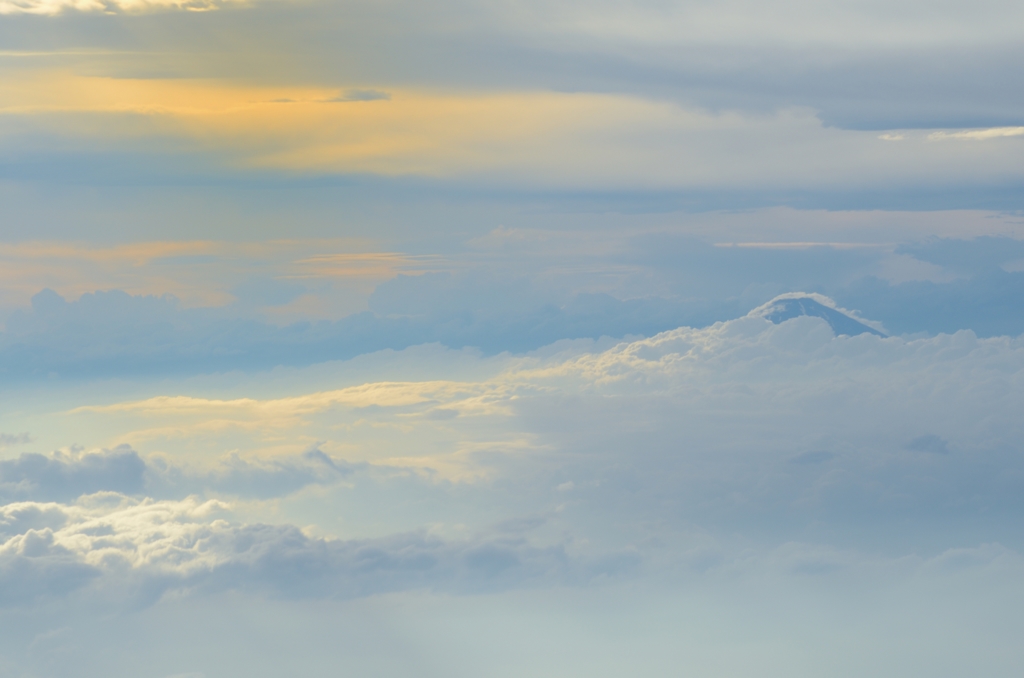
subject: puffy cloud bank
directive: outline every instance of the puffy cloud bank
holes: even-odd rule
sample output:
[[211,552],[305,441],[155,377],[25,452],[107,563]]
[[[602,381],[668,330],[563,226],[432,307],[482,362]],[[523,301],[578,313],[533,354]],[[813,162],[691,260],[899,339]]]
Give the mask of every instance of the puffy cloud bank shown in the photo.
[[[263,375],[237,375],[230,384],[204,390],[199,381],[161,382],[126,400],[119,387],[82,391],[75,406],[45,418],[70,437],[82,425],[109,450],[39,453],[39,445],[55,433],[37,428],[0,463],[0,616],[31,620],[40,631],[30,641],[44,647],[63,614],[149,620],[209,601],[228,601],[217,619],[278,604],[302,619],[344,605],[386,605],[427,595],[479,611],[541,590],[545,598],[638,621],[675,602],[658,633],[674,635],[684,609],[699,628],[719,614],[723,631],[703,631],[732,648],[744,633],[824,633],[814,643],[842,653],[847,641],[872,662],[883,661],[876,630],[880,609],[894,625],[903,675],[924,638],[943,637],[947,654],[976,657],[985,666],[1011,666],[988,651],[1021,622],[1012,602],[1020,598],[1024,467],[1019,441],[1024,437],[1024,338],[980,338],[968,331],[922,338],[836,335],[826,318],[801,316],[773,323],[761,308],[745,317],[699,329],[684,327],[629,342],[562,341],[526,355],[484,356],[429,346]],[[995,614],[1000,628],[978,636],[967,627],[982,614]]]
[[[873,335],[837,336],[823,318],[801,316],[775,324],[757,312],[703,329],[682,328],[601,350],[592,341],[562,342],[523,357],[453,354],[447,366],[435,355],[410,352],[464,378],[368,383],[309,393],[294,392],[316,372],[343,378],[354,368],[344,363],[301,370],[276,382],[289,396],[268,398],[167,395],[79,407],[67,414],[67,427],[83,421],[108,439],[134,440],[135,450],[118,447],[104,454],[68,456],[27,453],[0,466],[2,488],[9,499],[70,501],[78,492],[109,491],[170,498],[191,494],[275,501],[277,516],[315,523],[328,531],[343,529],[330,514],[374,509],[412,530],[428,524],[485,528],[487,521],[546,514],[550,530],[563,530],[611,552],[653,540],[683,540],[696,527],[720,535],[728,532],[771,543],[810,539],[874,552],[930,552],[992,540],[1013,548],[1019,540],[1009,528],[1024,512],[1024,463],[1018,442],[1024,435],[1024,339],[1003,337],[982,339],[968,331],[917,339]],[[362,359],[363,372],[397,361],[402,355],[388,352]]]
[[419,588],[472,592],[490,591],[527,584],[583,583],[594,577],[628,571],[636,564],[632,555],[588,562],[567,553],[563,543],[539,548],[511,529],[454,541],[421,531],[375,539],[346,540],[312,538],[290,525],[242,524],[227,521],[228,505],[191,497],[178,501],[137,500],[113,493],[86,495],[71,504],[25,502],[9,504],[0,509],[0,574],[3,606],[34,603],[38,599],[73,594],[100,596],[100,604],[115,602],[132,606],[152,603],[170,590],[207,593],[229,590],[257,591],[290,597],[343,598]]

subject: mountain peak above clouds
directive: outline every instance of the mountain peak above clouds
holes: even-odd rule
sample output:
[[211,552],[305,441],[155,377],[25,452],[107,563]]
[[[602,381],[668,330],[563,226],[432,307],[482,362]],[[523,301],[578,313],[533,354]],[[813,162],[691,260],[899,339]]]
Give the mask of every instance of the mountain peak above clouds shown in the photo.
[[868,333],[883,337],[888,336],[879,330],[852,316],[836,308],[830,298],[814,294],[791,293],[778,296],[765,304],[754,309],[748,315],[764,318],[776,324],[801,316],[810,316],[824,319],[830,326],[836,336],[842,335],[855,336]]

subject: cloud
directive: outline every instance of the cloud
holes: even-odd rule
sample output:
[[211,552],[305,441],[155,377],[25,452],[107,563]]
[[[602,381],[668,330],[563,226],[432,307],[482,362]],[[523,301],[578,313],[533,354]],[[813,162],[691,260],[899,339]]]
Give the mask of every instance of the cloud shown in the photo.
[[[1024,273],[1006,271],[997,266],[944,283],[928,281],[909,281],[894,285],[869,277],[856,281],[846,289],[837,292],[835,296],[846,305],[858,308],[864,315],[882,320],[893,333],[938,332],[952,333],[962,329],[970,329],[980,336],[1017,335],[1024,333],[1024,320],[1020,319],[1021,294],[1024,289]],[[952,270],[968,269],[974,266],[965,250],[965,257]]]
[[932,133],[928,135],[928,141],[939,141],[948,139],[981,141],[1006,137],[1014,137],[1024,135],[1024,127],[999,127],[990,129],[976,130],[970,130],[955,132],[949,132],[941,131]]
[[336,391],[316,393],[282,399],[259,401],[251,399],[215,400],[182,396],[162,396],[141,401],[101,406],[85,406],[74,411],[104,413],[135,411],[157,416],[206,414],[217,412],[245,415],[265,420],[285,419],[327,410],[339,405],[350,407],[398,407],[438,400],[448,400],[458,396],[466,397],[479,393],[481,386],[454,382],[422,382],[394,383],[386,382],[361,385]]
[[383,91],[371,89],[350,89],[345,91],[333,98],[325,100],[327,103],[341,102],[382,101],[386,101],[391,99],[391,94]]
[[[245,12],[183,12],[172,20],[150,23],[144,15],[119,24],[121,33],[98,33],[108,55],[78,54],[79,62],[112,77],[167,75],[178,77],[279,81],[282,77],[322,84],[328,99],[351,83],[369,83],[379,87],[410,83],[447,90],[528,90],[613,92],[674,102],[699,109],[762,112],[801,106],[820,111],[827,124],[875,131],[1020,126],[1020,98],[1011,64],[1020,60],[1018,8],[1001,0],[991,0],[978,12],[964,13],[954,6],[940,10],[922,5],[898,16],[858,3],[832,2],[810,8],[799,2],[780,3],[771,12],[746,1],[706,7],[676,2],[627,6],[605,3],[582,10],[579,3],[488,3],[459,1],[441,3],[430,13],[408,1],[385,3],[245,3]],[[96,18],[63,12],[69,44],[95,45]],[[23,53],[54,53],[53,44],[12,24],[9,43]],[[211,58],[224,34],[231,34],[237,59]],[[20,6],[55,12],[65,2],[7,2],[8,11]],[[89,6],[119,12],[128,2],[95,3]],[[160,4],[138,3],[134,15]],[[238,3],[200,3],[231,8]]]
[[[0,294],[0,313],[7,307],[22,307],[44,287],[66,298],[78,300],[98,290],[118,289],[134,296],[172,297],[184,307],[231,306],[234,313],[273,312],[274,320],[287,315],[285,306],[304,295],[319,292],[320,308],[304,308],[305,319],[322,315],[342,315],[353,311],[353,305],[341,306],[329,296],[368,295],[373,285],[401,273],[416,273],[437,267],[437,258],[391,252],[366,252],[368,241],[355,238],[314,238],[260,242],[189,241],[167,242],[142,242],[110,246],[95,246],[80,241],[0,243],[0,259],[4,264],[0,276],[5,288]],[[87,298],[84,305],[92,305],[92,313],[103,300]]]
[[[517,299],[510,284],[501,291],[501,277],[457,279],[449,285],[444,278],[420,278],[399,278],[370,299],[378,313],[358,312],[337,321],[300,322],[280,327],[242,314],[225,313],[216,308],[182,309],[175,298],[131,296],[119,291],[97,292],[70,303],[49,289],[34,296],[32,312],[15,311],[0,338],[0,373],[11,379],[53,374],[69,377],[94,375],[221,372],[236,369],[263,369],[283,364],[308,364],[437,341],[451,347],[478,346],[489,352],[530,350],[564,338],[651,333],[675,326],[687,318],[685,306],[661,299],[620,300],[606,294],[571,295],[561,308],[539,294]],[[478,281],[503,294],[489,301],[481,296]],[[455,293],[447,300],[443,293],[447,287]],[[405,314],[420,302],[419,312]]]
[[1010,262],[1024,256],[1024,241],[1012,238],[1002,237],[981,236],[973,239],[945,238],[932,237],[922,241],[901,244],[895,251],[899,254],[909,254],[919,260],[940,265],[960,277],[988,273],[1003,267]]
[[[824,319],[802,315],[776,324],[755,314],[703,328],[679,328],[646,338],[615,342],[563,342],[520,356],[461,354],[438,372],[463,373],[464,381],[380,382],[278,398],[211,399],[183,394],[84,406],[64,426],[87,422],[97,434],[134,442],[137,447],[207,460],[182,491],[216,488],[219,480],[263,498],[315,485],[339,507],[377,501],[397,522],[471,520],[449,506],[453,496],[465,497],[466,507],[490,506],[497,487],[507,511],[572,502],[576,516],[587,516],[588,538],[624,545],[631,532],[601,525],[638,525],[657,520],[668,530],[682,529],[679,521],[696,521],[710,529],[761,530],[790,538],[805,525],[819,520],[841,542],[846,527],[871,525],[882,532],[920,525],[920,539],[938,538],[936,529],[953,515],[966,532],[1002,540],[1002,524],[1022,512],[1017,479],[1024,470],[1014,442],[1023,432],[1015,413],[1024,401],[1019,378],[1024,369],[1020,337],[979,338],[969,330],[927,338],[836,335]],[[319,441],[317,449],[362,467],[348,476],[315,459],[294,456],[307,440]],[[347,363],[297,370],[287,390],[298,388],[315,372],[328,382],[351,373]],[[233,449],[252,451],[246,462],[211,463]],[[361,359],[366,366],[392,364],[402,354],[386,353]],[[385,499],[392,491],[420,502],[395,508]],[[242,489],[249,474],[276,480],[252,481],[251,490]],[[571,494],[556,490],[571,481]],[[982,526],[988,515],[1003,517]]]
[[151,459],[147,466],[146,495],[161,497],[179,497],[184,495],[221,496],[268,499],[282,498],[311,485],[332,485],[365,468],[365,464],[352,464],[329,456],[313,445],[301,454],[266,460],[248,460],[233,452],[215,463],[192,466],[180,466],[164,458]]
[[25,534],[12,537],[0,547],[0,577],[3,581],[3,592],[0,596],[0,605],[7,606],[32,602],[40,598],[63,596],[85,585],[99,574],[96,568],[83,562],[65,547],[55,544],[52,531],[45,529],[41,531],[31,530]]
[[[505,594],[521,606],[531,593],[544,602],[537,618],[572,627],[563,615],[588,607],[581,633],[592,643],[595,600],[619,620],[625,609],[671,637],[680,634],[679,609],[691,611],[694,628],[708,628],[708,615],[734,604],[736,613],[720,623],[727,638],[763,608],[765,629],[793,638],[794,623],[824,624],[802,606],[791,619],[776,612],[804,600],[875,630],[880,608],[930,618],[959,599],[984,609],[999,600],[1017,621],[1012,585],[1020,579],[1021,457],[1024,351],[1021,338],[980,338],[969,331],[932,337],[835,336],[825,319],[803,316],[776,323],[751,315],[701,328],[678,328],[649,337],[615,342],[565,341],[528,354],[494,356],[423,348],[291,371],[140,383],[89,384],[63,398],[91,408],[51,418],[53,428],[108,441],[142,428],[191,424],[178,444],[156,439],[144,447],[147,479],[168,478],[134,496],[106,492],[61,502],[20,500],[0,510],[0,575],[5,619],[26,615],[45,631],[72,625],[69,609],[92,621],[98,612],[139,624],[186,608],[176,623],[206,604],[243,617],[279,619],[284,608],[300,617],[358,599],[361,624],[378,608],[387,621],[425,595],[472,608],[475,622]],[[203,428],[197,424],[264,418],[273,410],[301,415],[259,431]],[[893,622],[931,654],[933,635],[897,616]],[[323,441],[304,455],[280,452],[310,439]],[[208,669],[208,665],[169,666],[163,673]],[[477,472],[455,478],[444,462]],[[865,639],[858,635],[846,649],[858,657]],[[489,405],[481,416],[469,416],[469,403]],[[641,589],[656,601],[637,608]],[[621,598],[603,598],[622,581]],[[430,417],[437,410],[458,411],[458,416]]]
[[[233,11],[192,12],[143,4],[64,5],[8,0],[0,27],[0,199],[11,244],[0,251],[0,425],[11,434],[32,431],[33,446],[6,448],[0,478],[0,675],[318,675],[343,661],[354,675],[666,675],[685,665],[694,675],[813,674],[828,665],[847,675],[1019,674],[1022,489],[1022,300],[1018,242],[897,244],[931,234],[1021,233],[1019,214],[744,211],[756,205],[1021,207],[1018,137],[993,138],[1020,125],[1021,4],[1000,0],[947,4],[688,2],[252,2]],[[793,292],[824,295],[903,336],[839,336],[821,318],[748,315],[760,303]],[[172,233],[195,242],[115,246],[27,241],[82,235],[114,243]],[[344,232],[364,242],[244,242],[285,229],[297,237]]]
[[3,0],[0,4],[0,15],[23,14],[53,16],[66,12],[136,13],[173,9],[192,11],[207,11],[216,9],[239,0]]
[[280,498],[314,484],[330,485],[345,478],[366,465],[354,465],[327,455],[314,445],[299,454],[283,455],[267,460],[242,458],[236,451],[204,464],[190,465],[160,456],[145,460],[127,444],[110,449],[85,452],[81,449],[59,450],[49,454],[25,453],[14,459],[0,460],[0,502],[32,501],[72,501],[81,496],[103,491],[135,496],[178,497],[192,494],[254,498]]
[[[145,286],[170,285],[198,269],[224,276],[203,285],[206,295],[233,294],[237,300],[224,306],[190,307],[173,296],[132,295],[116,290],[88,293],[72,302],[49,289],[34,295],[31,308],[11,312],[0,336],[0,374],[12,380],[52,376],[79,378],[95,375],[193,374],[304,365],[434,342],[453,348],[478,347],[487,353],[531,351],[562,339],[648,336],[680,326],[700,327],[739,317],[782,293],[826,294],[848,308],[863,323],[897,333],[975,331],[980,337],[1024,333],[1020,287],[1024,274],[1013,268],[1024,252],[1016,238],[926,239],[904,243],[812,242],[802,239],[747,241],[743,225],[716,214],[692,229],[710,237],[726,228],[738,238],[724,247],[678,231],[656,230],[642,234],[628,233],[499,229],[465,244],[469,251],[438,256],[384,252],[312,254],[316,242],[280,243],[281,254],[272,256],[263,245],[169,249],[142,246],[91,254],[117,259],[116,279],[165,260]],[[862,226],[866,220],[847,213],[830,218]],[[323,308],[339,310],[339,320],[316,320]],[[223,275],[225,259],[239,270],[235,280]],[[997,231],[1013,227],[993,217]],[[23,250],[14,248],[10,259],[17,260]]]
[[17,435],[4,433],[0,433],[0,448],[4,448],[22,444],[27,444],[33,441],[31,437],[28,433],[22,433]]
[[[978,149],[911,138],[897,145],[880,141],[876,132],[828,127],[814,108],[796,102],[758,110],[700,106],[637,93],[517,87],[511,90],[390,87],[388,105],[328,106],[322,102],[336,98],[337,87],[288,87],[201,78],[115,78],[72,75],[64,71],[46,71],[15,78],[7,87],[7,116],[26,132],[0,139],[0,145],[11,158],[35,158],[44,150],[61,153],[70,137],[85,153],[140,153],[149,157],[190,157],[214,174],[228,176],[346,176],[415,177],[489,188],[542,190],[699,191],[841,191],[852,182],[877,191],[900,187],[937,186],[999,182],[1020,174],[1013,147],[992,143]],[[286,107],[274,101],[293,99]]]
[[81,495],[106,490],[132,494],[140,493],[144,486],[145,464],[135,451],[125,445],[110,451],[86,453],[79,450],[54,452],[50,455],[34,453],[24,453],[15,459],[0,460],[0,496],[9,501],[19,498],[31,498],[39,500],[71,500]]
[[[0,576],[5,594],[0,604],[28,603],[40,597],[62,596],[88,586],[113,600],[126,597],[133,604],[149,604],[169,590],[201,591],[206,594],[228,590],[253,590],[291,597],[344,598],[421,588],[455,591],[491,591],[541,581],[549,584],[610,574],[630,563],[589,562],[568,556],[563,545],[535,546],[522,535],[506,531],[455,541],[420,532],[359,540],[329,540],[310,538],[291,525],[241,524],[224,520],[228,505],[191,498],[179,501],[136,500],[110,493],[84,497],[74,504],[10,504],[0,508],[0,525],[11,526],[0,548]],[[25,515],[49,515],[50,526],[29,528]]]

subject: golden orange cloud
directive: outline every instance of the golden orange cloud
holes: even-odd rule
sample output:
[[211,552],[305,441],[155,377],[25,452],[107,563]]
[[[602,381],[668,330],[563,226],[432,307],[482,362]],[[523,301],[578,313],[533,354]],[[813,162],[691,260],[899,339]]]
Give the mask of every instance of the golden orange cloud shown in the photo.
[[84,75],[68,69],[30,69],[7,71],[0,80],[0,115],[19,118],[9,129],[36,131],[58,143],[167,154],[198,153],[217,159],[221,170],[269,170],[308,174],[411,175],[549,188],[702,189],[729,187],[838,187],[865,180],[884,186],[913,177],[922,181],[1018,177],[1020,169],[1013,136],[1004,130],[980,151],[971,145],[930,143],[926,133],[905,131],[901,143],[890,143],[873,132],[826,127],[812,110],[795,108],[762,114],[702,111],[667,102],[622,95],[541,91],[455,91],[381,87],[372,83],[352,83],[350,88],[292,87],[207,79],[134,79]]
[[[0,305],[22,305],[41,289],[48,287],[70,300],[95,290],[117,289],[136,295],[175,295],[186,306],[219,306],[233,301],[230,289],[256,273],[282,280],[343,280],[355,285],[373,286],[400,273],[413,274],[445,264],[436,258],[407,255],[401,253],[365,251],[372,244],[361,240],[340,238],[336,239],[286,240],[241,243],[217,241],[147,242],[102,246],[71,242],[36,241],[0,244]],[[305,298],[303,313],[311,317],[322,317],[322,311]]]
[[621,137],[631,129],[736,124],[731,118],[702,116],[665,103],[601,94],[542,92],[445,92],[402,89],[376,90],[275,87],[209,80],[137,79],[85,76],[66,70],[33,70],[16,73],[0,81],[0,113],[16,116],[57,134],[111,141],[136,141],[143,138],[177,138],[185,149],[219,152],[235,167],[286,169],[301,172],[333,172],[439,176],[518,172],[557,176],[589,167],[591,172],[618,174],[621,169],[607,167],[610,159],[635,163],[643,160],[643,149],[630,154],[622,149],[635,146],[634,140]]

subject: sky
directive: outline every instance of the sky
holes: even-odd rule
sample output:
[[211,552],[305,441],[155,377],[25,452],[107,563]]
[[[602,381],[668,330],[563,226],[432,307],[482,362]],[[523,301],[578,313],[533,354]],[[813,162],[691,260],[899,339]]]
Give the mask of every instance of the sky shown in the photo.
[[0,674],[20,678],[521,677],[686,676],[694,678],[1020,675],[1024,596],[1024,120],[1024,4],[999,0],[974,2],[577,0],[0,0],[0,629]]

